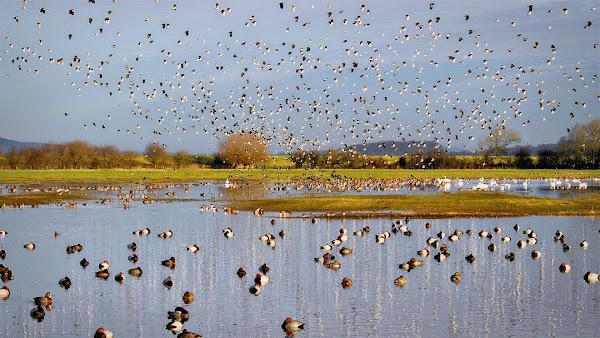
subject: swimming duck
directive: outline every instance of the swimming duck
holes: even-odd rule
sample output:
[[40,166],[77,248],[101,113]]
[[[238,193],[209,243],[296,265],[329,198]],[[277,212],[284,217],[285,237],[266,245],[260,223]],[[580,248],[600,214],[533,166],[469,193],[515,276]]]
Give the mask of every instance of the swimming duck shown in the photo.
[[53,294],[50,292],[48,292],[43,296],[33,298],[36,305],[44,305],[42,306],[51,305],[53,302],[53,298],[52,300]]
[[505,255],[505,259],[509,260],[510,261],[514,261],[515,257],[514,253],[511,252]]
[[174,311],[169,311],[167,314],[169,319],[175,320],[184,323],[188,320],[189,320],[190,315],[188,311],[184,308],[179,306],[177,307],[176,307]]
[[337,270],[341,268],[341,263],[340,263],[336,260],[330,263],[325,264],[325,266],[331,269],[336,270]]
[[124,282],[124,274],[123,272],[119,272],[115,277],[115,281],[121,284]]
[[9,233],[4,230],[0,230],[0,237],[3,237]]
[[515,231],[519,231],[520,227],[518,224],[515,224],[513,227],[513,228]]
[[254,281],[256,284],[260,284],[262,286],[268,284],[270,280],[268,276],[264,275],[262,275],[259,273],[257,274],[256,275]]
[[42,322],[45,316],[45,312],[43,307],[39,305],[38,306],[30,311],[30,315],[34,320],[35,318],[38,322]]
[[451,281],[456,284],[459,284],[461,281],[461,274],[459,272],[455,272],[451,277]]
[[258,283],[256,283],[249,288],[249,292],[254,295],[257,296],[260,294],[261,290],[261,285]]
[[495,251],[496,247],[494,243],[492,243],[488,246],[488,250],[492,252]]
[[470,263],[473,263],[476,259],[476,258],[473,254],[469,254],[469,255],[465,257],[466,261]]
[[237,274],[239,278],[243,278],[247,274],[246,271],[242,268],[244,267],[240,267],[237,272]]
[[559,267],[559,271],[562,273],[566,273],[570,272],[571,268],[571,266],[563,262]]
[[89,262],[85,259],[87,258],[83,258],[80,262],[80,265],[84,268],[88,266],[89,264]]
[[182,298],[185,304],[187,305],[193,303],[195,300],[195,295],[192,293],[188,291],[186,291],[183,296]]
[[511,241],[511,238],[509,236],[505,236],[501,238],[501,241],[505,243],[507,243]]
[[158,233],[158,237],[164,239],[169,238],[173,236],[173,234],[172,230],[166,230],[159,234]]
[[522,249],[526,247],[527,245],[527,241],[523,240],[519,240],[517,243],[517,247],[520,249]]
[[235,234],[233,230],[232,229],[228,227],[223,230],[223,233],[224,237],[228,238],[232,238]]
[[183,327],[183,323],[177,320],[172,320],[166,325],[166,329],[171,331],[174,332],[178,332],[182,331]]
[[141,276],[143,272],[141,268],[140,267],[136,267],[128,270],[129,275],[136,276]]
[[0,251],[0,259],[4,260],[6,257],[6,253],[4,249],[3,249],[1,250]]
[[406,271],[410,271],[411,270],[410,265],[408,262],[404,262],[406,263],[401,263],[399,266],[399,268]]
[[192,332],[187,331],[187,329],[183,329],[183,331],[177,335],[177,338],[202,338],[202,336]]
[[110,266],[109,262],[106,260],[105,260],[99,264],[99,269],[102,270],[109,270]]
[[539,259],[541,256],[541,252],[534,250],[531,253],[531,257],[534,259]]
[[192,252],[190,253],[195,253],[199,251],[199,246],[195,244],[191,245],[187,247],[187,251]]
[[137,262],[139,259],[139,255],[136,253],[134,253],[128,257],[128,260],[133,263],[137,263]]
[[5,299],[9,298],[10,294],[10,289],[5,285],[0,288],[0,299]]
[[344,255],[348,255],[353,253],[353,249],[345,247],[344,246],[341,250],[340,248],[340,254]]
[[588,242],[585,240],[584,240],[580,243],[580,247],[584,249],[587,249],[588,247]]
[[127,248],[130,249],[132,251],[136,251],[137,249],[137,244],[134,242],[133,242],[129,244],[128,243]]
[[166,276],[168,277],[163,280],[163,284],[165,287],[170,289],[173,285],[173,281],[171,276]]
[[325,251],[327,252],[331,251],[332,247],[331,245],[327,244],[322,246],[321,247],[320,249]]
[[563,252],[568,252],[572,249],[571,248],[568,244],[564,243],[566,244],[563,244]]
[[418,251],[417,250],[417,254],[422,257],[429,257],[430,253],[430,251],[426,248],[423,249]]
[[278,233],[281,238],[284,238],[286,234],[283,229]]
[[584,280],[588,283],[595,283],[599,281],[600,281],[600,274],[590,272],[589,270],[584,276]]
[[527,241],[527,244],[531,246],[535,245],[536,243],[537,245],[537,239],[533,237],[531,239],[530,237]]
[[282,324],[282,329],[286,332],[297,332],[303,330],[304,330],[304,323],[301,322],[288,317],[289,318],[286,318]]
[[259,271],[263,273],[264,274],[265,274],[270,271],[270,268],[266,265],[268,264],[264,263],[259,267]]
[[173,269],[174,269],[176,265],[176,261],[174,257],[171,257],[167,260],[163,260],[161,264],[164,266],[169,267]]
[[33,251],[35,248],[35,246],[34,242],[30,242],[26,244],[25,243],[24,248],[25,248],[30,251]]
[[435,260],[439,262],[442,262],[446,260],[447,256],[445,253],[441,252],[437,253],[434,257]]
[[358,230],[353,233],[353,234],[358,237],[362,237],[364,235],[364,231],[361,229]]
[[67,254],[72,254],[76,252],[80,252],[83,248],[84,247],[80,244],[77,244],[73,245],[67,246],[66,250]]
[[95,275],[99,278],[108,279],[108,278],[110,275],[109,271],[107,270],[99,270],[101,271],[97,271]]
[[342,280],[341,284],[343,288],[347,288],[351,286],[352,286],[353,282],[352,280],[346,277],[345,276]]
[[408,262],[409,266],[411,270],[418,267],[422,266],[423,262],[424,261],[415,258],[411,258]]
[[70,288],[71,284],[71,281],[69,277],[65,276],[65,277],[59,280],[59,285],[64,288],[66,289]]
[[114,333],[111,331],[106,330],[102,327],[98,328],[94,335],[94,338],[112,338],[114,337]]
[[400,287],[405,287],[403,286],[407,285],[408,281],[405,277],[401,275],[401,276],[394,280],[396,281],[394,281],[395,285],[396,285]]

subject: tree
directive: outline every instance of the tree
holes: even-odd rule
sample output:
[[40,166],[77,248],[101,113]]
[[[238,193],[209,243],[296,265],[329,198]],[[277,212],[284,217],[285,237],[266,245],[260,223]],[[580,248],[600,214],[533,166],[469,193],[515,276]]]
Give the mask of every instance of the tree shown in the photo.
[[175,164],[178,168],[182,168],[190,165],[193,161],[193,157],[187,151],[183,150],[182,151],[178,151],[173,157]]
[[584,168],[584,167],[596,169],[600,168],[600,119],[596,119],[587,124],[575,124],[571,129],[567,137],[561,139],[559,143],[561,151],[566,155],[576,168]]
[[522,169],[528,169],[533,167],[533,160],[530,153],[528,149],[524,147],[520,147],[516,154],[516,164],[517,168]]
[[266,159],[269,154],[268,149],[268,145],[263,136],[255,133],[237,133],[228,135],[225,141],[219,144],[219,158],[226,164],[232,167],[245,166],[253,166]]
[[145,148],[144,154],[149,161],[153,168],[162,167],[168,165],[170,161],[170,157],[165,146],[152,142],[147,144]]
[[479,143],[480,148],[484,156],[494,156],[505,155],[507,147],[512,144],[520,142],[521,138],[518,132],[510,129],[507,129],[502,126],[498,126],[488,136],[481,139]]

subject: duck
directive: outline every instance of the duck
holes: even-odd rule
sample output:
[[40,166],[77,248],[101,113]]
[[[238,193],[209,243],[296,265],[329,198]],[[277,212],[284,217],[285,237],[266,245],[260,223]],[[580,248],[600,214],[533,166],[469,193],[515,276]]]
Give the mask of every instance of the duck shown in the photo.
[[7,235],[9,233],[4,230],[0,230],[0,237],[3,237]]
[[331,269],[336,270],[340,269],[341,267],[341,263],[339,263],[336,259],[335,261],[325,264],[325,266]]
[[170,257],[168,260],[164,260],[160,263],[164,266],[172,268],[172,269],[175,268],[176,264],[176,261],[174,257]]
[[130,249],[132,251],[136,251],[137,249],[137,244],[134,242],[133,242],[129,244],[128,243],[127,248]]
[[186,290],[182,298],[185,304],[188,305],[194,302],[195,300],[195,295],[192,293]]
[[189,320],[190,315],[188,311],[184,308],[179,306],[174,309],[174,311],[170,311],[167,313],[168,317],[168,319],[176,320],[181,322],[184,323],[188,320]]
[[115,274],[115,281],[122,284],[124,282],[125,276],[124,278],[124,274],[123,272],[119,272],[116,276]]
[[173,236],[173,234],[172,230],[166,230],[159,234],[158,233],[158,237],[164,239],[169,238]]
[[541,252],[534,250],[531,253],[531,257],[534,259],[539,259],[541,256]]
[[588,248],[588,242],[585,240],[584,240],[580,243],[580,247],[585,250],[586,249]]
[[442,262],[446,260],[447,256],[445,253],[441,252],[437,253],[434,257],[435,260],[439,262]]
[[109,270],[110,266],[109,262],[106,260],[105,260],[99,264],[99,269],[102,270]]
[[566,244],[563,244],[563,252],[568,252],[572,249],[571,248],[568,244],[564,243]]
[[410,269],[411,270],[418,267],[422,266],[423,262],[424,261],[415,258],[411,258],[408,262]]
[[148,235],[152,232],[151,231],[150,229],[146,227],[147,228],[142,229],[141,232],[142,235]]
[[430,252],[427,248],[423,248],[422,250],[417,251],[417,254],[422,257],[427,257],[425,258],[429,257],[430,253]]
[[396,278],[394,282],[395,284],[396,285],[400,287],[404,287],[406,284],[407,286],[408,280],[402,275],[397,278]]
[[171,276],[167,276],[163,281],[163,284],[165,287],[170,289],[173,285],[173,281]]
[[284,321],[281,326],[284,331],[287,332],[297,332],[303,330],[304,330],[304,323],[300,322],[289,317],[284,320]]
[[505,255],[505,259],[509,260],[510,261],[514,261],[515,257],[515,254],[511,252]]
[[559,271],[562,273],[566,273],[570,272],[571,268],[571,266],[563,262],[559,267]]
[[451,281],[456,284],[459,284],[461,281],[461,274],[459,272],[455,272],[451,277]]
[[25,243],[24,248],[25,248],[30,251],[33,251],[35,248],[35,244],[34,242],[30,242],[26,244]]
[[264,263],[259,267],[259,271],[264,274],[268,273],[270,271],[270,267],[268,267],[266,263]]
[[129,275],[136,276],[141,276],[143,272],[141,268],[140,267],[136,267],[128,270]]
[[365,232],[361,229],[358,230],[353,233],[353,234],[358,237],[362,237],[363,236]]
[[99,278],[108,279],[108,278],[110,275],[109,271],[107,270],[101,270],[96,272],[95,276]]
[[5,285],[0,288],[0,299],[2,299],[6,300],[10,295],[10,288],[9,290],[8,286]]
[[249,292],[254,295],[257,296],[260,294],[261,290],[261,285],[258,283],[256,283],[249,288]]
[[332,246],[328,244],[326,244],[320,247],[320,249],[324,251],[328,252],[332,250]]
[[531,237],[533,238],[529,238],[527,241],[527,244],[531,246],[532,246],[536,244],[537,244],[537,239],[535,237]]
[[526,247],[527,245],[527,241],[523,240],[519,240],[517,243],[517,247],[520,249],[522,249]]
[[59,280],[59,285],[64,288],[66,289],[70,288],[71,284],[71,281],[69,277],[67,276],[65,276],[65,277]]
[[515,231],[519,231],[520,227],[518,224],[515,224],[513,227],[513,228]]
[[284,238],[286,234],[284,230],[283,229],[277,234],[282,238]]
[[492,252],[495,251],[496,247],[494,243],[491,243],[490,245],[489,243],[488,250]]
[[94,338],[112,338],[114,337],[114,333],[105,329],[102,327],[101,327],[97,329],[94,335]]
[[343,255],[348,255],[353,253],[353,249],[345,247],[342,247],[340,250],[340,254]]
[[83,248],[84,247],[80,244],[77,244],[73,245],[67,246],[66,250],[67,254],[72,254],[76,252],[80,252]]
[[80,265],[84,268],[86,268],[89,264],[89,263],[86,258],[84,258],[80,261]]
[[30,311],[30,315],[34,320],[35,318],[38,322],[42,322],[45,316],[45,311],[43,307],[39,305],[38,306]]
[[6,257],[6,253],[4,249],[3,249],[1,250],[0,251],[0,259],[4,260]]
[[343,288],[347,288],[351,286],[352,286],[353,282],[352,280],[346,277],[345,276],[342,280],[341,284]]
[[171,331],[174,332],[178,332],[182,331],[183,327],[183,323],[180,321],[172,319],[169,323],[166,324],[166,329]]
[[177,338],[202,338],[202,336],[198,334],[191,332],[187,331],[187,329],[183,329],[183,331],[177,335]]
[[401,263],[399,266],[399,268],[406,271],[410,271],[411,270],[410,265],[408,262],[404,262],[406,263]]
[[228,238],[232,238],[235,234],[233,230],[232,229],[228,227],[223,230],[223,233],[224,237]]
[[190,253],[195,253],[199,251],[199,246],[195,244],[191,245],[187,247],[187,251],[192,252]]
[[511,238],[509,236],[505,236],[501,238],[501,240],[503,243],[507,243],[511,241]]
[[139,259],[139,255],[136,253],[134,253],[128,257],[128,260],[133,263],[136,264]]
[[584,280],[588,283],[595,283],[599,281],[600,281],[600,274],[590,272],[589,270],[584,276]]
[[261,275],[259,272],[258,274],[256,274],[254,281],[256,284],[260,284],[262,286],[268,284],[270,281],[269,277],[265,275]]
[[237,271],[237,274],[239,278],[241,278],[245,277],[247,273],[243,268],[244,267],[240,267]]
[[469,254],[469,255],[465,257],[466,261],[470,263],[473,263],[476,259],[476,258],[473,254]]

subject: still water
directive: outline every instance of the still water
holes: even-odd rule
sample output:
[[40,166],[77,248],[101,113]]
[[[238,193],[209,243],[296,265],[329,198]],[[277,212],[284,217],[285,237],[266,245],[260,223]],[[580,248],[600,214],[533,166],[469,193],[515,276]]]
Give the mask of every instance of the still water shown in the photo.
[[[14,279],[2,284],[11,288],[10,298],[0,302],[0,337],[91,337],[99,326],[114,331],[116,337],[174,337],[166,328],[168,311],[183,305],[191,315],[183,328],[207,337],[285,337],[281,324],[287,316],[305,322],[305,330],[295,334],[299,337],[422,337],[447,336],[466,337],[507,336],[520,337],[543,336],[598,336],[600,305],[600,283],[588,284],[582,278],[587,271],[600,272],[600,220],[596,218],[547,217],[465,219],[412,219],[407,224],[413,235],[394,234],[383,244],[375,243],[375,234],[391,229],[392,219],[344,220],[277,218],[272,215],[255,216],[251,213],[200,212],[200,201],[132,205],[131,209],[95,203],[74,210],[53,206],[0,210],[0,229],[9,232],[0,242],[7,255],[0,263],[13,270]],[[320,248],[337,237],[342,226],[348,230],[349,240],[331,251],[342,266],[338,271],[329,269],[313,260],[324,253]],[[440,249],[430,248],[430,258],[417,257],[417,251],[425,247],[427,239],[441,231],[447,236],[439,242],[447,244],[451,256],[441,264],[432,258]],[[53,306],[41,323],[31,318],[30,312],[35,306],[33,298],[49,291],[54,294]],[[248,292],[262,263],[268,263],[270,280],[258,297]],[[518,250],[516,241],[526,238],[522,231],[530,226],[537,234],[538,244]],[[413,257],[422,258],[424,265],[407,273],[398,266]],[[99,262],[109,260],[111,276],[106,280],[95,277]],[[457,242],[450,242],[446,237],[456,229],[473,229],[473,235],[463,234]],[[572,249],[568,252],[552,239],[559,228]],[[277,237],[274,250],[258,238],[269,231]],[[140,260],[136,265],[127,259],[132,252],[127,245],[136,242]],[[492,231],[495,226],[502,230],[490,240],[477,235],[480,230]],[[185,306],[181,298],[186,290],[195,294],[196,301]],[[73,283],[69,289],[62,289],[57,282],[67,275]],[[66,254],[67,245],[83,244],[82,252]],[[141,277],[128,276],[127,271],[137,265],[144,271]],[[162,266],[161,261],[176,257],[177,264],[174,269]],[[564,261],[572,266],[571,273],[561,274],[558,267]],[[135,236],[132,231],[147,227],[152,231],[148,236]],[[344,276],[353,279],[353,286],[344,290],[340,284]],[[368,226],[372,231],[362,238],[351,233]],[[393,283],[402,274],[409,280],[402,289]],[[353,255],[341,256],[338,251],[343,246],[354,249]],[[125,272],[125,282],[119,285],[113,278],[120,271]],[[449,279],[456,272],[461,272],[462,280],[457,286]],[[236,233],[232,238],[224,238],[222,230],[228,226]],[[174,284],[169,290],[162,284],[167,275],[172,277]],[[156,235],[170,229],[175,235],[162,240]],[[242,266],[249,274],[241,280],[235,273]],[[201,249],[193,255],[185,248],[195,243]],[[36,245],[35,250],[29,251],[22,246],[32,240]],[[543,254],[539,260],[530,258],[533,248]],[[512,263],[503,257],[513,251],[517,258]],[[472,265],[464,259],[470,253],[477,257]],[[585,238],[590,245],[586,251],[578,245]],[[84,257],[91,263],[85,270],[79,263]],[[511,236],[511,242],[501,243],[501,236]],[[498,246],[494,252],[487,250],[490,242]],[[282,229],[286,234],[282,239],[277,235]],[[520,231],[512,230],[515,223],[520,225]]]

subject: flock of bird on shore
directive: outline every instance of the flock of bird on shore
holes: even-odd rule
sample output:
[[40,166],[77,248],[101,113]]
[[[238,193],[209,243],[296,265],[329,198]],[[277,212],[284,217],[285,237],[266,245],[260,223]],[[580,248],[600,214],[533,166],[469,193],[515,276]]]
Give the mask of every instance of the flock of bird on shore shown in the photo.
[[[499,127],[540,123],[557,115],[590,118],[589,105],[600,98],[594,90],[597,69],[587,67],[586,56],[597,54],[596,7],[553,8],[546,4],[524,5],[513,12],[497,11],[510,17],[492,17],[494,11],[481,11],[465,7],[463,14],[447,11],[446,4],[424,3],[412,13],[392,13],[397,23],[386,29],[379,4],[324,4],[293,3],[273,1],[270,8],[259,7],[266,13],[252,13],[252,9],[227,3],[216,3],[202,13],[214,19],[215,27],[210,27],[198,20],[191,24],[186,14],[197,9],[179,1],[168,4],[158,0],[128,16],[127,28],[122,22],[122,3],[116,0],[102,5],[93,0],[74,9],[49,3],[40,6],[25,0],[21,9],[6,26],[1,63],[36,78],[57,70],[64,72],[65,82],[79,95],[91,90],[99,91],[116,105],[103,116],[90,117],[83,127],[128,135],[166,145],[169,141],[186,133],[204,134],[215,140],[242,131],[260,134],[287,151],[345,145],[360,151],[360,145],[384,138],[402,140],[428,139],[448,148],[454,142],[466,147],[478,132],[491,133]],[[132,119],[125,125],[113,123],[117,115]],[[84,113],[70,110],[64,113],[66,119]],[[576,48],[582,60],[571,59],[569,53]],[[492,32],[505,34],[495,40]],[[36,38],[22,36],[26,31]],[[278,21],[263,17],[267,13]],[[564,38],[575,34],[577,39]]]

